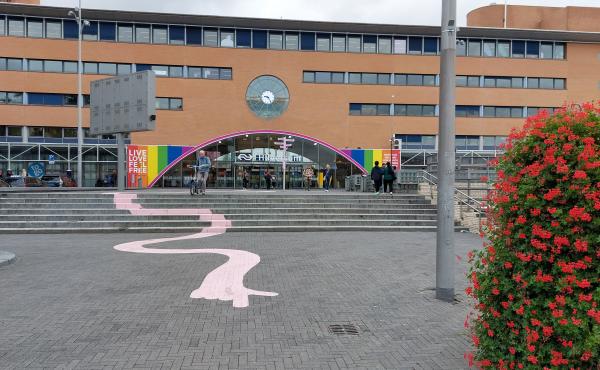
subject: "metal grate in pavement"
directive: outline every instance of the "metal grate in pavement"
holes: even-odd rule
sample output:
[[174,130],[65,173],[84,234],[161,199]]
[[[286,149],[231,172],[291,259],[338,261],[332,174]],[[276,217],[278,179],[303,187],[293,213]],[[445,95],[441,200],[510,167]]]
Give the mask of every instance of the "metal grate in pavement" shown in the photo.
[[353,324],[333,324],[328,326],[329,332],[336,335],[359,335],[359,331],[357,327]]

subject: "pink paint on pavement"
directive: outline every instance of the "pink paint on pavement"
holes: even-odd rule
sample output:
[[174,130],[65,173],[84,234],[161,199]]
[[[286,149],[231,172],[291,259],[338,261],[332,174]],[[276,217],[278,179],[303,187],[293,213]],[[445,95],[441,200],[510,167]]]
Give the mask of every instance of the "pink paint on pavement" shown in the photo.
[[125,209],[136,215],[198,215],[200,221],[211,221],[211,226],[202,230],[202,232],[179,237],[153,239],[119,244],[114,249],[126,252],[156,254],[219,254],[230,257],[224,264],[207,274],[200,287],[192,292],[190,298],[214,299],[226,301],[233,301],[233,307],[247,307],[249,303],[249,295],[268,296],[278,296],[275,292],[258,291],[247,288],[243,285],[244,275],[260,262],[260,257],[253,253],[245,251],[229,249],[175,249],[147,248],[146,245],[150,245],[168,242],[204,238],[222,234],[231,226],[231,222],[225,219],[223,215],[214,214],[208,209],[145,209],[138,203],[133,203],[133,199],[137,199],[137,193],[114,193],[114,202],[117,209]]

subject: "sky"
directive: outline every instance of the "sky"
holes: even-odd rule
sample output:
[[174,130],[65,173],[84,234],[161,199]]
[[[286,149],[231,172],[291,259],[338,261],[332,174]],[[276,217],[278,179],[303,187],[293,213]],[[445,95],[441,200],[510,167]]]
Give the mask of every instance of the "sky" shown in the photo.
[[[375,23],[429,25],[439,25],[441,17],[441,0],[273,0],[115,0],[82,0],[82,8],[111,9],[175,13],[229,16],[327,21],[341,21]],[[600,0],[508,0],[508,4],[555,6],[593,6],[600,7]],[[493,0],[457,0],[458,6],[457,13],[459,25],[466,26],[466,15],[470,10],[493,3]],[[42,0],[43,5],[72,7],[76,5],[77,0]],[[495,0],[496,3],[504,3],[504,0]]]

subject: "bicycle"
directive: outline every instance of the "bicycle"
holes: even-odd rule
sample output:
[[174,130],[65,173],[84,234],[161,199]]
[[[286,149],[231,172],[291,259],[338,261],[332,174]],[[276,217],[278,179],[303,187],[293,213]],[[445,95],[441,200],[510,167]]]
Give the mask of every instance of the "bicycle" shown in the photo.
[[199,189],[200,185],[198,181],[197,180],[197,171],[199,167],[194,165],[192,166],[191,166],[194,170],[193,176],[191,181],[190,182],[190,194],[191,196],[198,195],[199,193]]

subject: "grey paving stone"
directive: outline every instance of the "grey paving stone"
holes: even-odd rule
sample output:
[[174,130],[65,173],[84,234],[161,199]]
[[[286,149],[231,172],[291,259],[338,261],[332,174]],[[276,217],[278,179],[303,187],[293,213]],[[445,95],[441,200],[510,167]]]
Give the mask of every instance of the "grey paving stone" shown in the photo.
[[[19,257],[19,263],[0,268],[0,369],[72,368],[86,369],[376,369],[466,369],[463,353],[470,347],[463,326],[467,308],[464,295],[466,253],[480,245],[479,237],[469,234],[456,233],[457,255],[464,257],[456,265],[458,304],[445,304],[434,299],[435,234],[430,233],[330,232],[325,233],[231,233],[205,239],[174,242],[162,248],[232,248],[250,251],[261,256],[261,262],[245,276],[245,285],[250,288],[278,292],[276,297],[251,297],[248,308],[233,308],[231,302],[189,299],[190,292],[199,287],[205,276],[225,261],[222,255],[165,255],[135,254],[116,251],[111,247],[121,242],[161,237],[157,234],[7,235],[2,237],[2,248],[14,251]],[[360,328],[358,336],[335,336],[326,329],[333,323],[352,323]]]

